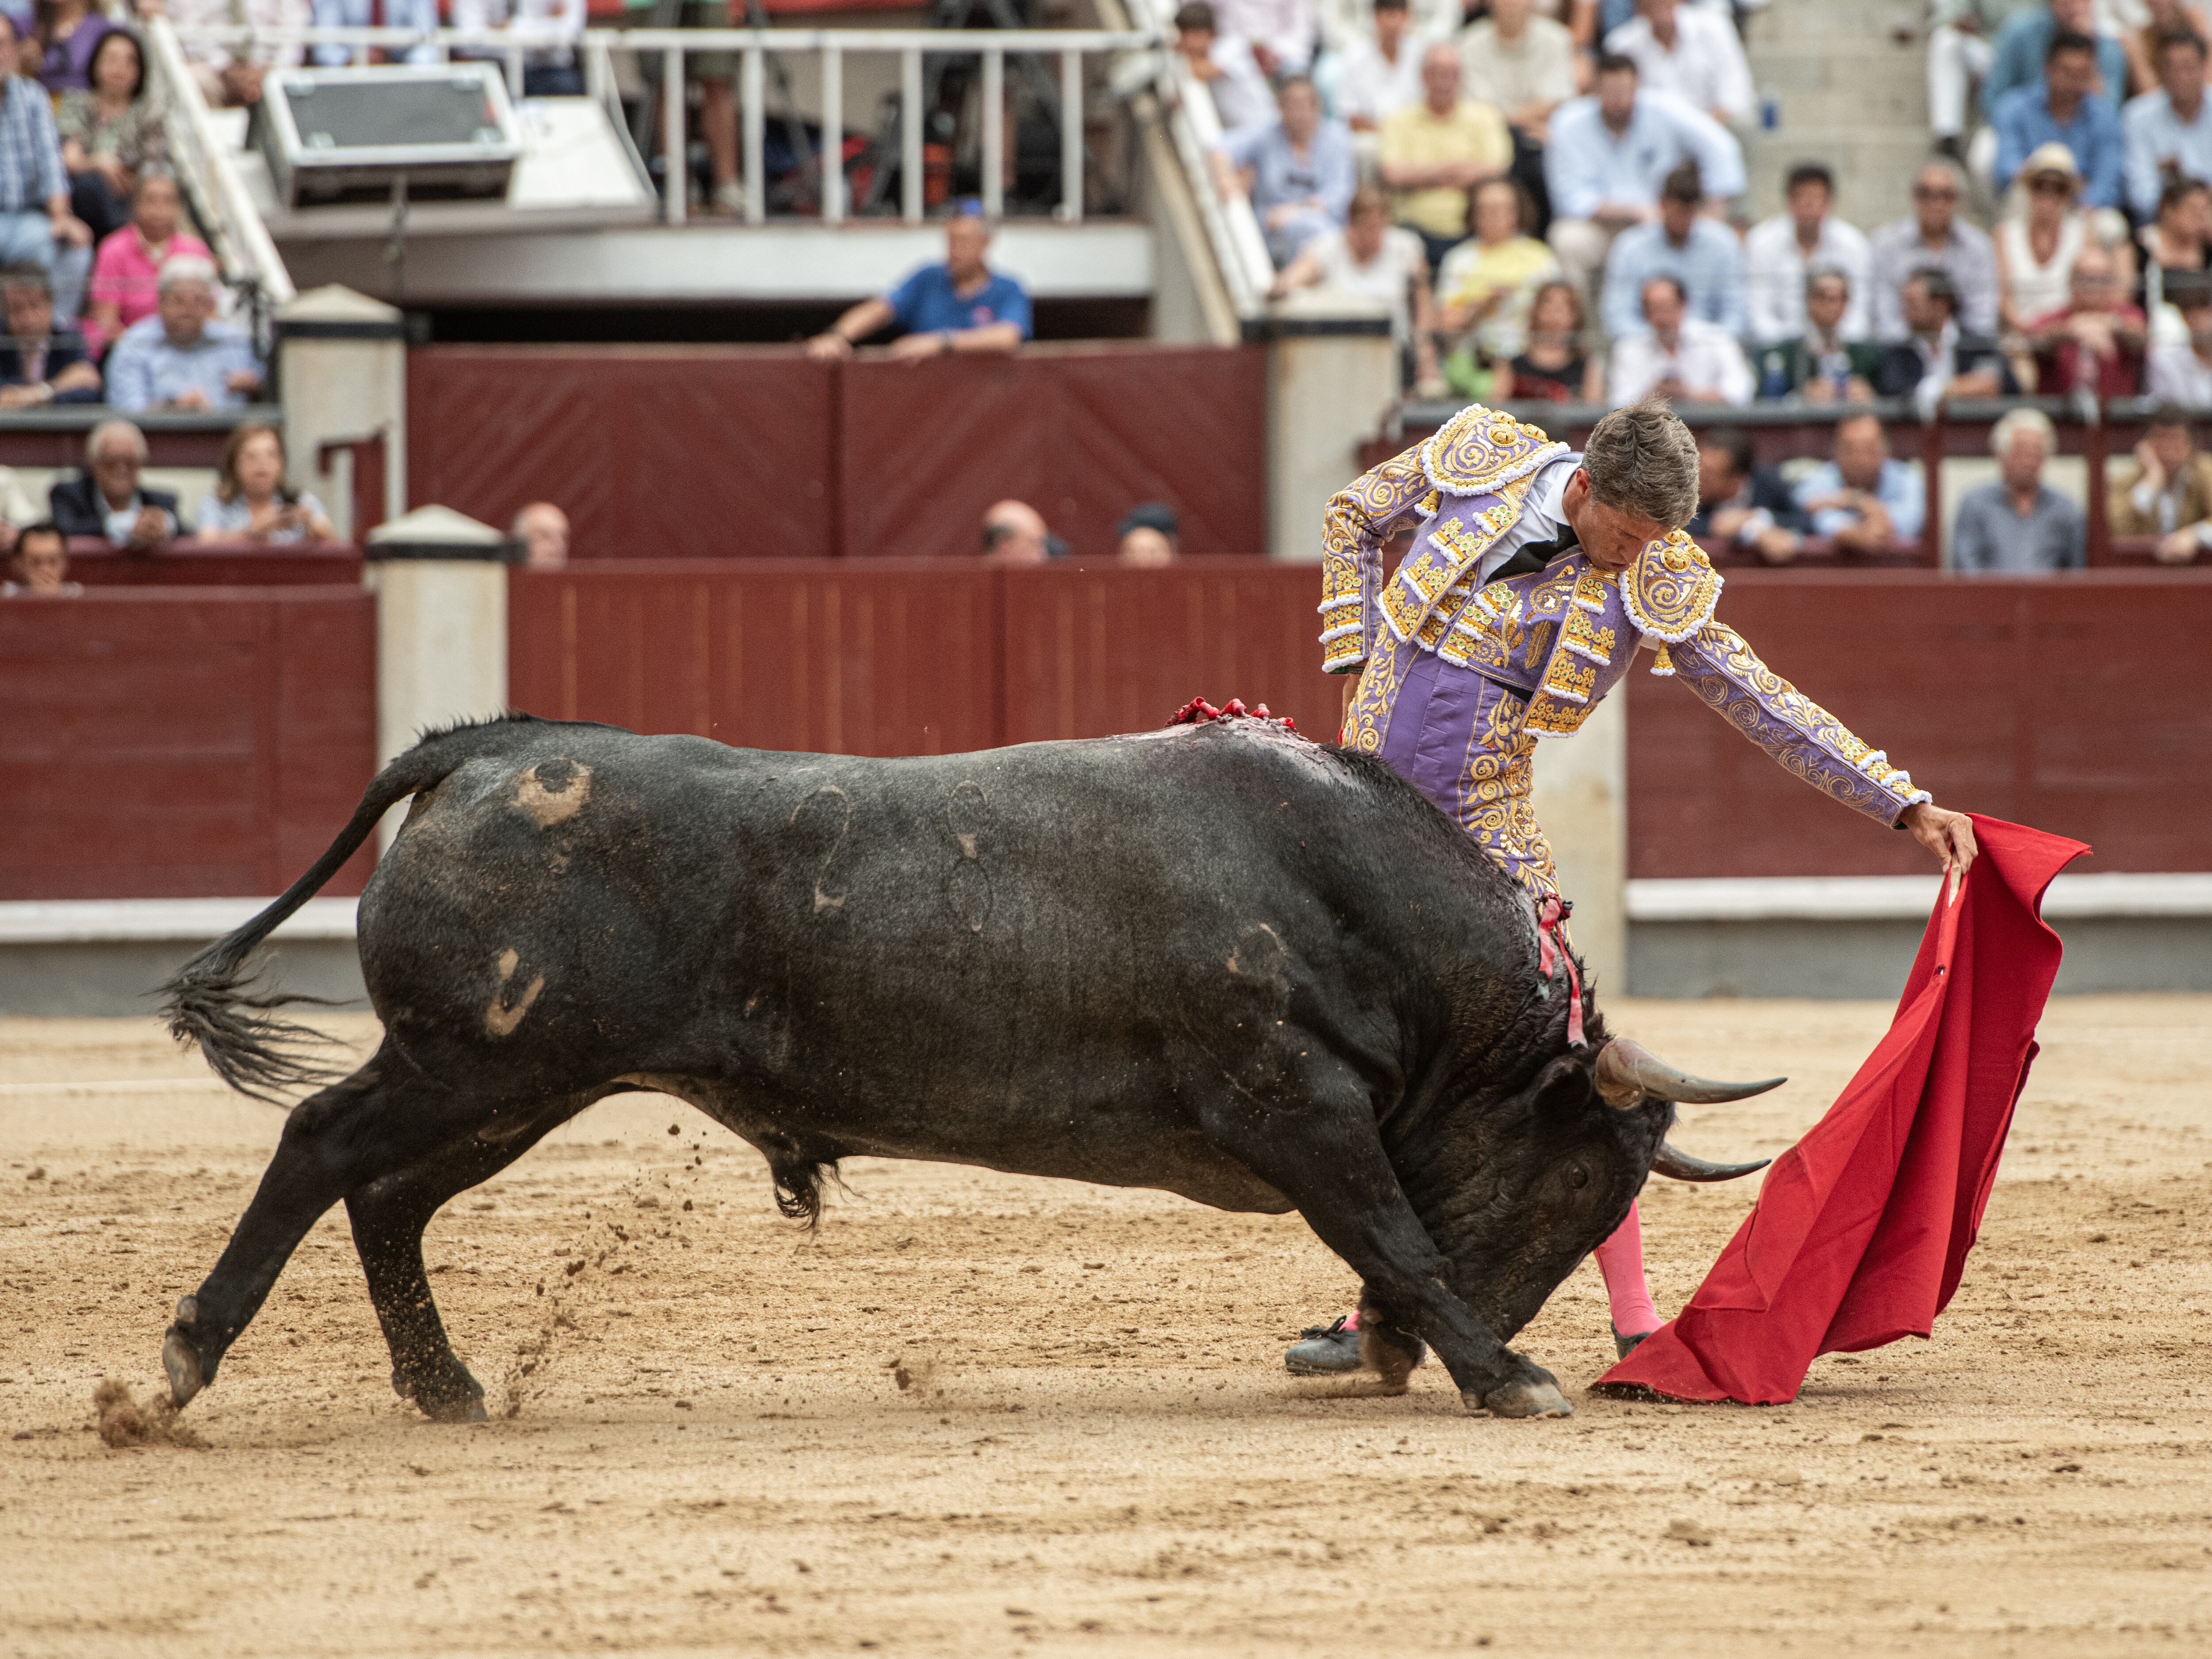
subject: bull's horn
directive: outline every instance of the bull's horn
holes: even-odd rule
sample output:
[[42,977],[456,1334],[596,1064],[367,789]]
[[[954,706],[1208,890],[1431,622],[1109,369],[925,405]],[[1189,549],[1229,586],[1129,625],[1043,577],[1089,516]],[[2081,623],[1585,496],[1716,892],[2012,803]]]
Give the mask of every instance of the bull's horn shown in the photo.
[[1610,1106],[1623,1109],[1635,1108],[1647,1099],[1661,1099],[1683,1103],[1718,1103],[1742,1099],[1770,1091],[1788,1080],[1783,1076],[1753,1083],[1723,1083],[1698,1079],[1674,1068],[1631,1040],[1614,1037],[1601,1050],[1595,1066],[1595,1085],[1601,1098]]
[[1763,1159],[1750,1163],[1733,1164],[1713,1163],[1686,1153],[1674,1147],[1670,1141],[1662,1141],[1650,1166],[1653,1171],[1682,1182],[1711,1182],[1735,1179],[1766,1167],[1771,1160]]

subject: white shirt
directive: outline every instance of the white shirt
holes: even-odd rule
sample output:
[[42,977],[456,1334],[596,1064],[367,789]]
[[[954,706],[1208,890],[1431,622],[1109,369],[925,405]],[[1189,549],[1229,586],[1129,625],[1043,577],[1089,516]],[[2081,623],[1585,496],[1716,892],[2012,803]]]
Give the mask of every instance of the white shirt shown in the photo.
[[2196,410],[2212,409],[2212,366],[2199,359],[2188,344],[2156,348],[2150,355],[2148,368],[2148,392],[2153,398],[2177,403]]
[[1654,36],[1648,20],[1640,15],[1607,34],[1605,49],[1636,61],[1642,88],[1676,93],[1702,112],[1735,121],[1749,117],[1756,101],[1747,59],[1732,21],[1717,10],[1698,5],[1677,8],[1674,50],[1664,48]]
[[1474,586],[1480,586],[1523,545],[1557,539],[1565,526],[1562,510],[1565,488],[1583,460],[1581,452],[1573,452],[1543,466],[1524,499],[1521,515],[1492,545],[1480,560]]
[[[167,13],[178,29],[191,27],[227,27],[237,22],[263,32],[304,29],[311,24],[308,0],[243,0],[234,18],[233,0],[167,0]],[[264,44],[243,48],[243,57],[260,66],[295,67],[303,60],[304,49],[296,44],[280,47]],[[229,66],[236,55],[228,46],[204,42],[185,43],[184,56],[220,70]]]
[[1532,14],[1521,39],[1510,43],[1499,38],[1495,23],[1488,18],[1461,33],[1459,41],[1462,68],[1462,96],[1493,104],[1508,113],[1531,101],[1556,105],[1577,95],[1575,76],[1576,53],[1571,29],[1553,18]]
[[1607,402],[1616,407],[1637,402],[1662,380],[1673,379],[1693,393],[1717,395],[1730,405],[1750,404],[1755,387],[1752,370],[1736,341],[1722,327],[1686,315],[1680,325],[1674,350],[1666,350],[1649,327],[1613,343],[1607,375]]
[[1409,29],[1400,39],[1398,59],[1395,64],[1386,60],[1372,39],[1358,39],[1345,49],[1337,88],[1337,114],[1346,122],[1362,117],[1379,126],[1383,118],[1398,109],[1421,100],[1425,94],[1420,76],[1420,61],[1429,43],[1415,39]]
[[[574,63],[573,46],[586,27],[586,0],[451,0],[451,23],[455,29],[505,28],[517,45],[528,44],[533,47],[524,58],[531,67],[567,67]],[[465,52],[476,54],[487,49],[468,48]]]
[[1316,23],[1313,0],[1214,0],[1219,33],[1269,48],[1278,58],[1281,72],[1303,72],[1310,66],[1314,50]]
[[[1320,0],[1319,21],[1328,51],[1343,53],[1358,40],[1372,38],[1372,0]],[[1460,25],[1462,11],[1460,0],[1409,0],[1409,22],[1406,39],[1425,44],[1432,40],[1448,38]]]
[[1224,34],[1218,35],[1208,54],[1210,61],[1223,72],[1219,77],[1204,83],[1212,99],[1218,123],[1224,134],[1275,118],[1278,112],[1275,100],[1244,40]]
[[1317,259],[1322,272],[1321,286],[1333,291],[1380,302],[1390,308],[1394,339],[1401,344],[1411,337],[1410,284],[1425,266],[1425,253],[1419,235],[1401,227],[1388,228],[1376,258],[1364,264],[1355,260],[1343,230],[1330,230],[1316,238],[1304,251]]
[[1827,269],[1841,270],[1850,282],[1850,301],[1838,331],[1841,339],[1855,342],[1867,338],[1871,327],[1871,249],[1866,235],[1831,214],[1823,218],[1819,239],[1809,259],[1804,256],[1796,238],[1795,221],[1786,212],[1756,224],[1745,238],[1747,299],[1751,339],[1763,346],[1797,337],[1806,331],[1804,295],[1808,272]]

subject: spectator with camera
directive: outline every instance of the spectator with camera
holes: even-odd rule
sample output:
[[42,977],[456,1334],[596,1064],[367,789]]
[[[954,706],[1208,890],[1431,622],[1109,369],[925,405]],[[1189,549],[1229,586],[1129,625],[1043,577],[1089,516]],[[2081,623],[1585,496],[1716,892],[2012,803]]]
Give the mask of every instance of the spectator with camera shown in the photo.
[[216,489],[199,505],[197,538],[202,541],[249,540],[278,544],[335,540],[336,530],[317,498],[291,487],[286,480],[287,458],[281,433],[274,426],[250,422],[234,428],[225,442]]

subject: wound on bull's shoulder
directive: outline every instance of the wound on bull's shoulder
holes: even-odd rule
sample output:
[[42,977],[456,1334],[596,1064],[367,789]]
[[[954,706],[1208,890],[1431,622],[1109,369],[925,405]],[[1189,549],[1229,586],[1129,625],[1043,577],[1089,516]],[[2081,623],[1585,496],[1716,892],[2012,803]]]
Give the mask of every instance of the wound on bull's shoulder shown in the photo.
[[528,1012],[544,988],[545,979],[542,973],[533,977],[518,996],[510,1002],[511,982],[519,966],[519,953],[511,947],[502,951],[496,961],[499,985],[485,1013],[486,1030],[496,1038],[510,1036]]
[[542,828],[550,828],[574,817],[590,799],[592,769],[562,757],[539,763],[519,775],[514,804]]

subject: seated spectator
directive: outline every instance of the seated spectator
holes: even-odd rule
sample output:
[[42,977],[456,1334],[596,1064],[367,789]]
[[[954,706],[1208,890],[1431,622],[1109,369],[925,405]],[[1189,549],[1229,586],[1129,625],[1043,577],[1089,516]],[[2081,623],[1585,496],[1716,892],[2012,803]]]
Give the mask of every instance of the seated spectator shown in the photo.
[[1534,0],[1490,0],[1487,15],[1462,30],[1458,38],[1463,74],[1462,90],[1466,96],[1500,109],[1510,124],[1534,145],[1544,145],[1552,112],[1580,92],[1572,31],[1553,16],[1539,14]]
[[538,571],[558,570],[565,566],[569,556],[570,524],[563,509],[550,501],[538,501],[525,506],[516,515],[509,534],[523,544],[525,568]]
[[1143,502],[1130,509],[1115,527],[1117,563],[1128,568],[1156,568],[1173,563],[1179,554],[1179,518],[1172,507],[1163,502]]
[[2155,216],[2137,233],[2142,256],[2148,296],[2163,297],[2164,277],[2169,273],[2201,271],[2206,268],[2208,236],[2212,236],[2212,188],[2196,178],[2176,178],[2160,190]]
[[33,263],[52,271],[58,249],[88,246],[90,230],[70,212],[70,187],[48,95],[22,73],[24,56],[12,17],[0,10],[0,264]]
[[1066,544],[1050,533],[1042,515],[1024,501],[1010,499],[994,504],[984,515],[981,528],[981,550],[988,563],[998,565],[1030,565],[1066,556]]
[[204,541],[252,540],[276,544],[334,540],[336,530],[316,496],[291,488],[286,481],[287,459],[282,435],[274,426],[248,422],[234,428],[225,442],[216,489],[201,502],[197,517],[198,539]]
[[1719,403],[1739,405],[1751,402],[1754,387],[1751,370],[1733,334],[1723,327],[1690,315],[1681,281],[1670,275],[1658,275],[1644,282],[1641,299],[1645,326],[1615,341],[1607,376],[1607,401],[1617,408],[1655,396],[1677,403]]
[[2198,272],[2173,277],[2165,289],[2167,303],[2179,312],[2187,332],[2186,343],[2154,348],[2148,357],[2148,392],[2152,398],[2193,410],[2212,409],[2212,282]]
[[82,596],[82,585],[67,580],[68,560],[67,538],[52,521],[42,521],[25,527],[15,539],[14,560],[17,580],[0,584],[0,598],[64,598]]
[[128,421],[109,420],[94,428],[87,440],[88,467],[73,478],[57,481],[50,489],[51,516],[66,535],[99,538],[135,551],[149,551],[180,533],[183,529],[174,494],[141,487],[140,477],[149,453],[143,431]]
[[1843,328],[1851,306],[1850,280],[1838,270],[1816,269],[1805,281],[1805,331],[1798,337],[1763,349],[1755,355],[1760,399],[1797,398],[1815,405],[1871,399],[1882,349],[1869,341],[1845,339]]
[[1526,340],[1529,309],[1540,288],[1559,276],[1558,263],[1547,246],[1528,234],[1534,210],[1522,188],[1511,179],[1492,179],[1475,186],[1470,196],[1469,216],[1474,234],[1448,253],[1437,278],[1438,326],[1447,337],[1457,337],[1472,331],[1478,352],[1486,360],[1505,362],[1521,354]]
[[1913,397],[1928,404],[1946,398],[1988,398],[2014,393],[2017,383],[1995,339],[1962,328],[1956,319],[1957,299],[1948,273],[1933,267],[1915,272],[1903,285],[1903,309],[1908,337],[1884,347],[1876,371],[1874,390],[1881,397]]
[[1270,79],[1308,72],[1316,42],[1317,21],[1312,0],[1214,0],[1223,33],[1248,41],[1259,69]]
[[1723,125],[1745,120],[1753,113],[1756,100],[1747,62],[1733,18],[1725,9],[1673,0],[1637,0],[1638,16],[1606,34],[1604,51],[1634,60],[1644,88],[1673,94]]
[[2106,3],[2102,25],[2107,33],[2114,33],[2128,59],[2130,92],[2139,94],[2157,89],[2160,81],[2160,59],[2161,42],[2169,35],[2179,33],[2196,33],[2200,39],[2212,38],[2212,14],[2196,0],[2128,0],[2126,4]]
[[1920,540],[1925,517],[1925,487],[1912,468],[1892,458],[1886,431],[1880,418],[1869,414],[1845,418],[1835,427],[1833,459],[1816,467],[1799,482],[1794,493],[1797,508],[1808,517],[1811,534],[1827,538],[1838,554],[1865,556],[1893,553]]
[[1972,90],[1984,82],[1993,58],[1993,36],[2014,0],[1933,0],[1928,42],[1926,74],[1930,125],[1936,150],[1954,161],[1962,161],[1968,100]]
[[1371,29],[1354,40],[1344,51],[1335,88],[1335,105],[1346,125],[1356,134],[1374,135],[1389,115],[1420,100],[1424,94],[1420,76],[1421,43],[1410,36],[1408,0],[1374,0]]
[[2160,209],[2163,189],[2175,179],[2212,179],[2212,100],[2206,97],[2206,42],[2194,33],[2180,32],[2161,36],[2158,48],[2159,88],[2129,101],[2122,113],[2126,205],[2139,218],[2148,218]]
[[2075,503],[2042,483],[2044,466],[2056,443],[2050,418],[2033,409],[2015,409],[1995,423],[1990,447],[2000,464],[2001,479],[1966,492],[1960,500],[1951,537],[1952,566],[1960,571],[2029,572],[2082,568],[2086,562],[2086,520]]
[[1701,213],[1705,195],[1695,164],[1685,163],[1668,176],[1662,192],[1657,221],[1628,228],[1614,240],[1606,266],[1601,320],[1609,336],[1617,339],[1638,329],[1644,285],[1656,276],[1673,276],[1686,294],[1692,316],[1740,339],[1747,329],[1743,248],[1726,225]]
[[2118,209],[2120,200],[2124,146],[2114,105],[2096,93],[2095,43],[2087,35],[2063,32],[2052,38],[2042,86],[2016,88],[1996,104],[1992,120],[1998,143],[1992,180],[1999,191],[2008,189],[2029,157],[2046,145],[2057,143],[2073,153],[2082,180],[2081,200],[2092,209]]
[[1869,240],[1873,262],[1872,307],[1875,338],[1885,343],[1903,340],[1911,331],[1902,312],[1902,292],[1908,277],[1915,271],[1932,268],[1946,273],[1961,327],[1972,336],[1993,336],[1997,327],[1998,289],[1992,240],[1977,228],[1959,220],[1957,212],[1962,192],[1961,175],[1951,162],[1938,160],[1923,165],[1915,176],[1912,189],[1914,212],[1876,231]]
[[170,258],[188,257],[213,261],[207,245],[179,226],[181,203],[176,179],[165,173],[149,172],[139,178],[133,193],[131,223],[100,242],[93,269],[88,316],[81,329],[95,356],[133,325],[155,313],[158,307],[158,272]]
[[1012,353],[1032,335],[1030,297],[1017,280],[990,270],[985,261],[993,230],[979,215],[961,215],[945,225],[945,262],[921,266],[884,296],[863,301],[845,312],[828,331],[808,342],[808,355],[822,361],[848,358],[855,344],[895,323],[902,331],[889,348],[892,356],[908,359],[950,352]]
[[[430,32],[440,27],[437,0],[310,0],[313,24],[318,28],[362,28],[378,27]],[[384,61],[433,65],[444,60],[444,48],[428,40],[404,50],[338,45],[321,45],[311,49],[314,63],[328,68],[368,64],[374,53],[380,54]],[[678,21],[674,16],[663,22],[657,15],[653,21],[656,27],[668,27]]]
[[2108,496],[2108,520],[2113,536],[2158,538],[2154,554],[2161,563],[2190,563],[2212,545],[2212,457],[2196,450],[2189,412],[2173,404],[2160,404],[2148,416],[2147,434],[2134,447],[2135,468]]
[[147,74],[140,42],[130,31],[118,28],[101,34],[91,58],[89,88],[64,93],[56,118],[64,161],[70,177],[72,211],[100,239],[112,234],[129,222],[129,204],[139,174],[166,161],[166,134],[161,112],[147,92]]
[[[582,95],[586,90],[574,46],[586,24],[586,0],[453,0],[451,10],[453,27],[505,30],[512,41],[529,44],[524,58],[522,95],[530,98]],[[498,53],[484,49],[455,50],[457,60],[477,55],[494,58]]]
[[1614,238],[1626,228],[1655,219],[1666,179],[1685,162],[1695,162],[1703,187],[1717,199],[1735,197],[1746,188],[1741,148],[1727,130],[1670,94],[1640,89],[1634,61],[1609,54],[1598,59],[1594,94],[1571,100],[1553,113],[1545,154],[1545,176],[1553,217],[1547,235],[1566,278],[1587,295],[1593,294]]
[[208,260],[180,255],[164,263],[157,279],[157,313],[129,327],[117,342],[107,365],[108,402],[128,414],[155,410],[204,411],[241,407],[260,393],[264,381],[250,339],[241,330],[215,319],[215,269]]
[[1249,198],[1277,267],[1286,265],[1316,237],[1342,227],[1358,179],[1358,167],[1350,135],[1341,125],[1323,118],[1318,93],[1308,77],[1295,75],[1284,80],[1278,95],[1278,119],[1245,128],[1230,137],[1216,160],[1224,173],[1218,181],[1224,197],[1241,193]]
[[1214,7],[1206,0],[1189,0],[1175,13],[1176,38],[1173,48],[1193,78],[1209,91],[1221,130],[1226,134],[1272,118],[1275,100],[1247,42],[1219,33]]
[[1748,436],[1735,428],[1708,428],[1698,434],[1698,507],[1685,527],[1717,562],[1788,563],[1796,558],[1809,521],[1797,506],[1793,491],[1774,467],[1756,468]]
[[46,273],[33,264],[0,267],[0,299],[4,299],[9,338],[0,344],[0,409],[17,409],[50,404],[99,403],[103,394],[100,373],[88,356],[83,340],[74,330],[54,328],[51,282]]
[[1982,89],[1982,107],[1991,114],[2010,93],[2039,86],[2045,72],[2051,41],[2061,33],[2075,34],[2094,40],[2096,93],[2117,112],[2127,97],[2130,82],[2126,52],[2116,37],[2099,33],[2096,25],[2097,0],[2049,0],[2046,5],[2028,4],[2015,9],[1996,34],[1991,64]]
[[1512,359],[1494,395],[1499,402],[1513,399],[1595,404],[1601,400],[1604,386],[1599,363],[1584,354],[1585,321],[1582,290],[1565,280],[1553,280],[1540,287],[1530,307],[1527,345]]
[[2031,320],[2026,329],[2027,342],[2036,355],[2039,392],[2062,396],[2085,388],[2101,398],[2135,397],[2142,386],[2148,327],[2143,313],[2126,300],[2113,258],[2101,248],[2089,247],[2076,258],[2069,281],[2069,299],[2066,307]]
[[2064,306],[2073,265],[2088,240],[2087,220],[2075,208],[2081,179],[2071,153],[2063,145],[2051,143],[2033,153],[2021,170],[2019,181],[2029,204],[2026,220],[2008,216],[2000,220],[1993,241],[1999,284],[1999,324],[2005,331],[2023,332],[2032,321]]
[[186,65],[210,108],[251,107],[260,102],[263,78],[269,69],[296,67],[304,58],[304,49],[297,44],[269,45],[267,36],[307,27],[312,21],[307,0],[142,0],[141,13],[165,12],[178,28],[228,26],[234,19],[256,31],[256,44],[237,47],[206,42],[185,43],[182,48]]
[[1785,183],[1786,211],[1754,225],[1744,240],[1744,264],[1748,337],[1757,346],[1792,340],[1805,332],[1808,273],[1823,269],[1843,276],[1851,305],[1839,325],[1840,338],[1854,342],[1866,339],[1871,331],[1868,290],[1872,254],[1867,237],[1832,214],[1833,176],[1824,164],[1808,162],[1791,167]]
[[90,0],[38,0],[25,15],[32,26],[24,41],[23,69],[52,95],[85,88],[90,84],[89,69],[100,41],[114,27]]
[[1379,302],[1389,308],[1394,341],[1401,355],[1410,354],[1409,370],[1415,384],[1425,386],[1436,380],[1437,368],[1427,266],[1419,236],[1390,223],[1388,198],[1372,187],[1363,187],[1352,195],[1345,228],[1330,230],[1312,240],[1278,276],[1268,292],[1275,299],[1303,288],[1316,287]]
[[1421,234],[1431,270],[1439,267],[1446,252],[1468,234],[1468,191],[1475,185],[1509,172],[1515,154],[1510,133],[1498,108],[1461,97],[1462,70],[1456,47],[1437,41],[1425,48],[1421,60],[1423,100],[1395,112],[1382,124],[1378,171],[1382,183],[1395,192],[1397,221]]

